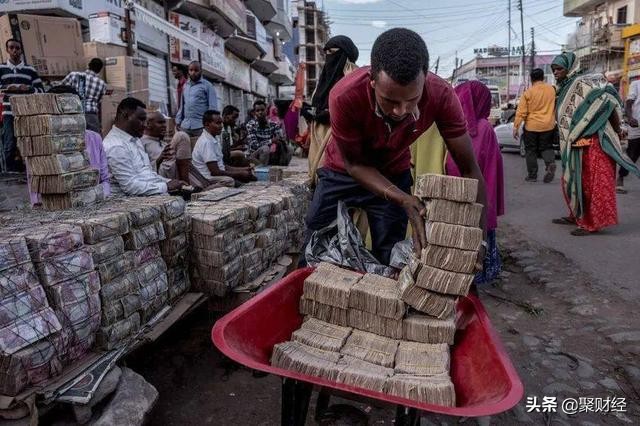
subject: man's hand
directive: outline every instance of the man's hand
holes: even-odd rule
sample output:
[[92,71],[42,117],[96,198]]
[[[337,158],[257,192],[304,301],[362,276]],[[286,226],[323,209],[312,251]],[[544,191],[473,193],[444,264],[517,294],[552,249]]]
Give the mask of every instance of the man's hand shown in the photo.
[[518,140],[519,136],[519,129],[514,126],[513,133],[513,138],[516,140]]
[[628,121],[630,127],[635,127],[633,128],[639,127],[638,119],[632,118]]
[[425,206],[419,198],[408,194],[403,200],[401,205],[407,214],[412,228],[413,245],[415,254],[419,257],[421,253],[422,249],[426,247],[426,235],[424,218],[426,213]]
[[163,161],[167,161],[173,159],[175,153],[172,147],[168,143],[164,148],[160,155],[156,161],[157,165],[160,166],[160,165]]
[[184,186],[188,186],[188,184],[187,183],[180,180],[173,179],[168,182],[167,183],[168,192],[174,192],[180,190]]

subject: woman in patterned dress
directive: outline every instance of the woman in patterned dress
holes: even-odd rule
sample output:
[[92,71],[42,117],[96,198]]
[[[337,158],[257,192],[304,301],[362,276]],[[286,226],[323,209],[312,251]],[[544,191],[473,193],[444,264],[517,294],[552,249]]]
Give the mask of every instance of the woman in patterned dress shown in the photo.
[[622,103],[617,92],[602,74],[587,74],[582,71],[573,52],[566,52],[556,57],[551,66],[557,82],[557,94],[556,109],[560,140],[560,148],[563,171],[562,180],[563,194],[569,210],[569,216],[552,220],[557,224],[578,225],[570,234],[577,236],[582,236],[597,232],[605,227],[617,224],[616,187],[616,163],[640,177],[640,171],[623,152],[620,142],[621,132]]

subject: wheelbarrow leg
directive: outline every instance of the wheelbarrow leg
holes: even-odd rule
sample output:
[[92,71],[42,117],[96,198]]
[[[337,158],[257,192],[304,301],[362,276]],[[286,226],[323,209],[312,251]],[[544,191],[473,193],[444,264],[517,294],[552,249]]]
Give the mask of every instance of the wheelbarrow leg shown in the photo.
[[305,423],[308,411],[309,403],[313,386],[304,382],[299,382],[288,378],[284,378],[282,384],[281,426],[301,426]]
[[397,407],[396,414],[395,426],[417,426],[419,423],[419,418],[417,409],[413,408],[410,408],[398,405]]
[[325,388],[321,388],[319,392],[316,405],[315,418],[316,421],[319,421],[323,413],[328,409],[330,401],[330,392]]

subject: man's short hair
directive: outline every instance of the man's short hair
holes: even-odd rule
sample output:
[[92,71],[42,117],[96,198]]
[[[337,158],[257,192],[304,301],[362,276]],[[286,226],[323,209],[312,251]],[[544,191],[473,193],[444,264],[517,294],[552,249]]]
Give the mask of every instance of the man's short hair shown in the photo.
[[116,117],[122,117],[127,113],[131,113],[135,112],[139,108],[146,109],[146,105],[143,102],[136,98],[131,97],[127,97],[120,102],[117,108]]
[[99,58],[94,58],[92,59],[91,59],[88,65],[89,70],[90,70],[96,73],[100,73],[102,70],[104,66],[104,62]]
[[262,105],[266,107],[267,104],[266,103],[264,100],[259,100],[261,99],[257,100],[253,103],[253,109],[255,110],[256,107],[260,105]]
[[74,87],[73,87],[69,85],[57,85],[52,87],[46,92],[48,93],[61,94],[69,94],[78,95],[78,94]]
[[14,38],[9,38],[5,43],[5,49],[8,50],[9,43],[14,42],[19,44],[22,49],[22,45],[23,46],[21,41]]
[[197,64],[197,65],[201,66],[201,62],[197,60],[194,60],[190,62],[189,65],[190,67],[193,64]]
[[203,126],[207,125],[214,120],[215,115],[219,116],[220,112],[216,110],[207,110],[203,115]]
[[188,71],[187,67],[182,64],[172,64],[172,68],[174,67],[178,70],[184,75],[185,75],[189,72]]
[[536,68],[531,71],[530,76],[531,80],[535,82],[536,81],[543,81],[544,79],[544,72],[543,70],[539,68]]
[[238,113],[240,112],[238,108],[232,105],[228,105],[224,107],[222,111],[222,115],[225,116],[230,115],[237,112]]
[[376,79],[378,74],[383,71],[397,83],[403,85],[407,85],[416,79],[421,71],[426,75],[429,68],[429,56],[427,47],[424,41],[420,35],[413,31],[405,28],[393,28],[383,33],[376,39],[372,48],[371,57],[371,70],[372,78]]

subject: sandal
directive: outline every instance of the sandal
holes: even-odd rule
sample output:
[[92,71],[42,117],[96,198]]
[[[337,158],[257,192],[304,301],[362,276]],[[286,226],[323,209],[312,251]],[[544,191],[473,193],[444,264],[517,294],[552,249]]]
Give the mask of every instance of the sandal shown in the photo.
[[570,232],[571,235],[576,236],[587,236],[591,234],[592,233],[582,228],[578,228]]
[[563,217],[561,218],[552,220],[552,223],[556,224],[565,225],[573,225],[576,223],[574,219],[570,217]]

